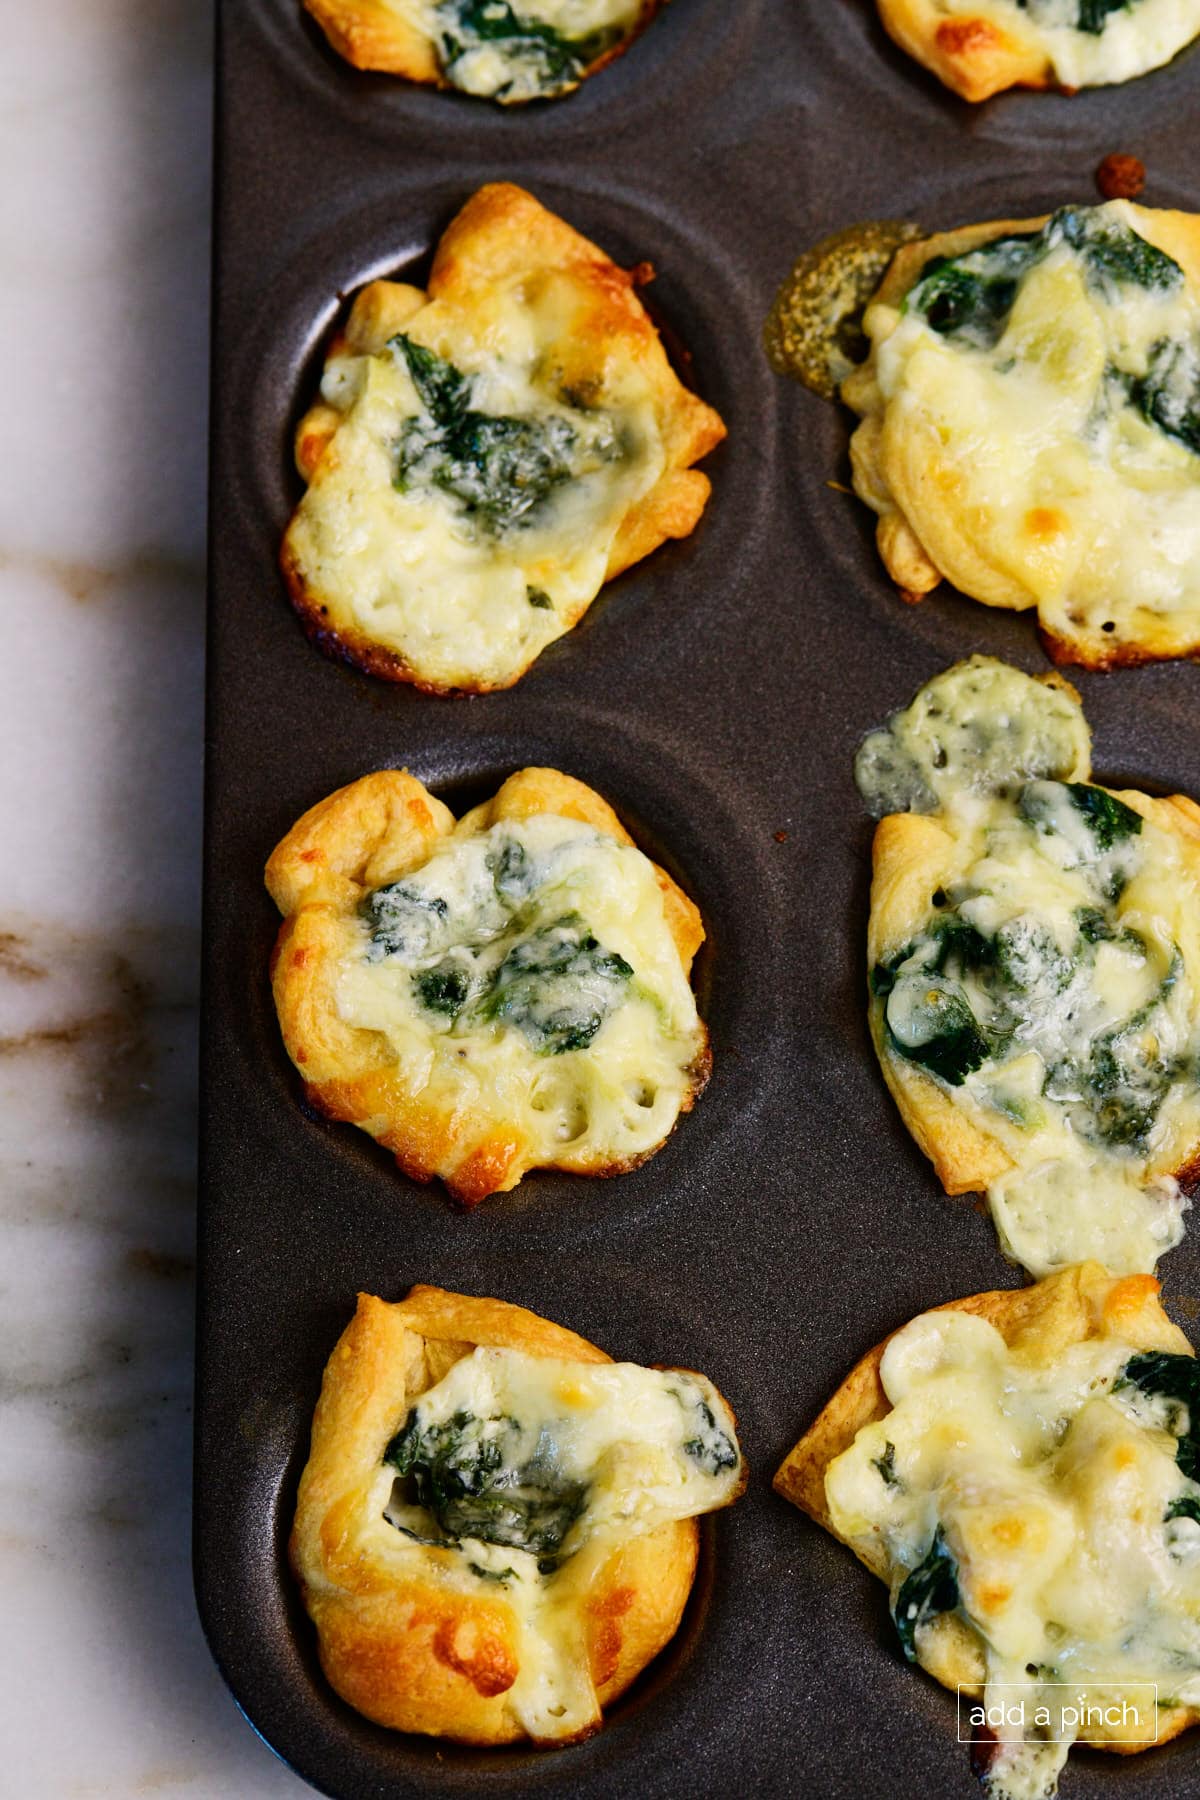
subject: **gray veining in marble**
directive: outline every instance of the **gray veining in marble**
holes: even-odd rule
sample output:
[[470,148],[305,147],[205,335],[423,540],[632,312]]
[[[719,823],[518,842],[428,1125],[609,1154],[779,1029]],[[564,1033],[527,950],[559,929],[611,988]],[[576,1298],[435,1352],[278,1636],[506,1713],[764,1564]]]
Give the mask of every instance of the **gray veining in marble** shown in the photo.
[[0,102],[0,332],[6,347],[7,456],[0,491],[0,584],[5,652],[0,678],[0,1351],[0,1739],[5,1747],[0,1794],[27,1799],[149,1795],[268,1799],[307,1791],[253,1735],[227,1694],[204,1646],[191,1595],[189,1520],[193,1295],[195,1064],[202,717],[211,9],[200,0],[46,0],[5,10]]

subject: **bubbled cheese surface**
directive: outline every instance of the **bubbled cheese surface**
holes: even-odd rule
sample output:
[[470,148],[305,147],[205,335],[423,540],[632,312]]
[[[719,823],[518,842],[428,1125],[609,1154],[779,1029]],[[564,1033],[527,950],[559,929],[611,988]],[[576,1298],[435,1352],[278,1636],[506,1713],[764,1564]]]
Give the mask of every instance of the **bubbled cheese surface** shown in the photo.
[[[938,1087],[964,1118],[1004,1150],[1012,1165],[988,1186],[988,1200],[1005,1251],[1037,1276],[1091,1257],[1118,1273],[1147,1272],[1183,1236],[1185,1200],[1172,1174],[1200,1138],[1200,892],[1195,851],[1184,838],[1122,803],[1114,828],[1127,832],[1107,845],[1081,808],[1106,796],[1089,785],[1086,727],[1075,699],[990,659],[976,658],[931,681],[910,708],[864,742],[856,773],[873,811],[905,810],[929,813],[944,830],[904,918],[890,918],[876,949],[873,1004],[881,1056]],[[931,994],[970,1032],[977,1024],[986,1040],[956,1062],[929,1057],[921,1027]],[[941,947],[966,933],[964,960],[945,959]]]
[[[1038,608],[1040,622],[1057,640],[1085,646],[1081,660],[1094,663],[1129,650],[1150,655],[1185,654],[1200,641],[1200,454],[1144,415],[1129,394],[1162,359],[1162,345],[1178,347],[1166,384],[1179,417],[1200,391],[1200,298],[1176,265],[1174,281],[1145,285],[1100,273],[1077,246],[1061,237],[1020,275],[1011,308],[995,341],[977,341],[970,330],[936,330],[917,304],[874,304],[864,321],[874,348],[869,371],[854,376],[847,397],[873,415],[857,441],[856,484],[860,496],[882,514],[898,508],[937,569],[968,593],[992,605]],[[1101,230],[1147,231],[1149,215],[1119,202],[1077,213]]]
[[[1132,1741],[1154,1741],[1155,1715],[1144,1684],[1157,1684],[1159,1704],[1200,1705],[1200,1522],[1169,1510],[1183,1499],[1200,1505],[1200,1486],[1185,1477],[1176,1459],[1179,1418],[1168,1423],[1159,1403],[1120,1378],[1134,1350],[1118,1336],[1090,1338],[1044,1357],[1034,1344],[1011,1350],[990,1322],[953,1310],[920,1316],[891,1339],[882,1359],[881,1379],[891,1411],[863,1429],[826,1471],[826,1494],[834,1531],[852,1543],[869,1538],[886,1555],[894,1602],[906,1578],[928,1555],[936,1533],[956,1568],[958,1614],[978,1640],[985,1667],[985,1703],[1021,1698],[1031,1725],[1035,1709],[1104,1686],[1105,1701],[1129,1697]],[[1027,1744],[1016,1727],[1002,1731],[1001,1751],[988,1773],[994,1800],[1032,1800],[1051,1792],[1071,1743]],[[918,1660],[933,1655],[934,1626],[927,1620],[915,1630]]]
[[[382,1034],[407,1089],[429,1101],[522,1130],[546,1162],[637,1160],[662,1143],[696,1085],[695,1067],[706,1045],[694,997],[669,930],[653,866],[641,852],[573,819],[541,814],[449,840],[401,882],[404,920],[385,946],[368,919],[352,920],[336,986],[338,1011],[348,1025]],[[500,1008],[496,971],[555,958],[554,930],[565,919],[576,938],[595,942],[576,964],[540,982],[534,968],[520,988],[521,1004]],[[433,1004],[448,985],[472,995],[461,1008]]]
[[625,515],[658,481],[666,462],[651,393],[637,365],[613,361],[604,393],[585,408],[556,381],[554,345],[569,334],[580,297],[569,277],[550,275],[498,284],[472,311],[471,324],[430,304],[412,322],[411,338],[447,361],[469,382],[471,408],[480,414],[550,426],[574,437],[569,474],[517,521],[496,527],[419,468],[401,479],[397,455],[407,427],[428,417],[403,354],[395,344],[378,354],[334,356],[326,366],[321,398],[341,416],[336,437],[289,527],[287,547],[308,595],[329,607],[329,622],[396,654],[421,681],[440,687],[506,686],[549,644],[571,627],[602,587],[612,546]]
[[382,1459],[368,1509],[374,1518],[371,1545],[395,1577],[409,1575],[500,1600],[511,1610],[519,1630],[519,1673],[508,1699],[523,1728],[536,1739],[568,1738],[595,1721],[596,1705],[584,1639],[581,1603],[597,1570],[624,1542],[728,1504],[742,1484],[742,1467],[732,1415],[719,1393],[703,1375],[622,1364],[577,1363],[482,1346],[453,1365],[446,1377],[417,1400],[406,1424],[420,1433],[465,1423],[467,1432],[480,1427],[504,1470],[527,1491],[569,1491],[578,1510],[554,1557],[547,1559],[511,1541],[499,1544],[467,1535],[435,1557],[416,1538],[438,1541],[444,1535],[430,1512],[404,1498],[403,1483]]

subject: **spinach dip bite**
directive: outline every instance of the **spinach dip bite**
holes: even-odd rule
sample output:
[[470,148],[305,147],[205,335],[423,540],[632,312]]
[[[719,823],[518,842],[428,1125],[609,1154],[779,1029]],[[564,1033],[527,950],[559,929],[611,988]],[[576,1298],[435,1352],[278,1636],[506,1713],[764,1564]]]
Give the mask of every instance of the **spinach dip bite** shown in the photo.
[[268,860],[265,884],[285,917],[272,958],[273,990],[285,1047],[303,1079],[307,1101],[328,1117],[356,1124],[392,1152],[404,1173],[421,1182],[438,1176],[466,1207],[513,1186],[533,1167],[614,1176],[639,1166],[657,1151],[705,1086],[712,1058],[688,976],[704,933],[697,908],[670,877],[638,849],[610,807],[591,788],[554,770],[526,768],[459,820],[407,772],[385,771],[364,777],[314,806],[290,831]]
[[1047,219],[964,228],[900,248],[862,322],[871,348],[867,361],[844,382],[841,396],[862,417],[851,444],[854,489],[879,516],[876,536],[883,561],[907,600],[917,601],[946,577],[966,595],[993,607],[1035,610],[1053,660],[1097,668],[1200,655],[1200,218],[1116,201],[1097,207],[1065,207]]
[[1036,1276],[1093,1257],[1118,1274],[1146,1272],[1183,1237],[1184,1185],[1200,1174],[1200,808],[1190,799],[1110,791],[1091,782],[1089,735],[1075,690],[1055,674],[1037,680],[991,658],[975,657],[937,677],[859,749],[854,772],[876,827],[868,943],[871,1030],[885,1078],[906,1124],[950,1195],[985,1190],[1004,1252]]
[[357,68],[383,72],[507,104],[564,96],[623,52],[666,0],[302,0],[336,51]]
[[880,16],[887,32],[900,47],[962,97],[975,103],[1011,86],[1074,89],[1122,83],[1164,65],[1200,33],[1200,0],[878,0]]
[[1043,1800],[1054,1793],[1073,1740],[1127,1755],[1164,1743],[1200,1719],[1200,1370],[1186,1336],[1165,1316],[1152,1276],[1115,1277],[1093,1262],[1059,1272],[1030,1288],[976,1295],[923,1314],[871,1351],[855,1368],[776,1474],[775,1487],[841,1541],[890,1589],[892,1615],[903,1654],[959,1695],[960,1736],[974,1724],[975,1756],[993,1800]]
[[710,490],[709,479],[691,466],[726,435],[720,416],[680,383],[635,289],[636,279],[517,186],[496,183],[479,190],[452,222],[438,246],[426,290],[383,280],[362,289],[325,362],[320,398],[298,426],[295,460],[308,487],[286,531],[280,558],[293,603],[314,641],[377,675],[435,692],[492,690],[513,684],[547,646],[577,624],[605,583],[671,538],[687,537],[701,518]]
[[747,1484],[732,1412],[710,1380],[694,1372],[616,1363],[587,1340],[520,1307],[418,1285],[398,1305],[360,1294],[356,1315],[332,1352],[314,1419],[310,1457],[301,1480],[289,1554],[318,1634],[324,1673],[344,1700],[380,1725],[483,1745],[570,1742],[593,1734],[609,1707],[676,1633],[698,1566],[698,1516],[732,1504]]

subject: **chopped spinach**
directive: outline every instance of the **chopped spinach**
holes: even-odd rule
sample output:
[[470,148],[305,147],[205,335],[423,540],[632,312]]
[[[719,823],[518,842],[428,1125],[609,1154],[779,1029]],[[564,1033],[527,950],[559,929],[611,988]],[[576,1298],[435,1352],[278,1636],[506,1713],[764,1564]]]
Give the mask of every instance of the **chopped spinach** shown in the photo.
[[951,967],[963,970],[975,970],[985,968],[993,962],[996,952],[995,943],[984,936],[975,925],[964,919],[954,910],[932,921],[929,935],[937,950],[934,966],[940,973]]
[[425,408],[436,423],[448,425],[468,410],[470,399],[470,381],[451,362],[402,333],[397,333],[389,342],[389,348],[400,348],[414,386]]
[[532,607],[539,610],[553,610],[553,602],[550,596],[542,589],[532,586],[527,586],[526,593],[527,602]]
[[1067,783],[1066,789],[1073,805],[1088,824],[1100,849],[1105,852],[1115,844],[1141,833],[1143,822],[1141,815],[1104,789],[1087,784]]
[[498,1436],[483,1437],[487,1425],[503,1425],[506,1420],[480,1421],[468,1410],[457,1411],[445,1425],[425,1427],[418,1410],[414,1408],[384,1449],[383,1461],[403,1476],[412,1475],[419,1490],[419,1502],[425,1505],[431,1482],[439,1495],[449,1482],[454,1492],[478,1491],[487,1477],[500,1467],[503,1454]]
[[420,955],[429,953],[449,912],[446,900],[438,895],[424,893],[410,884],[398,881],[376,889],[363,900],[361,911],[373,931],[371,941],[366,953],[368,962],[377,962],[392,954]]
[[1072,810],[1085,822],[1097,854],[1101,854],[1141,833],[1143,823],[1142,816],[1104,789],[1086,783],[1059,783],[1046,781],[1029,783],[1022,789],[1018,802],[1019,815],[1027,822],[1048,835],[1069,831],[1060,812],[1061,796],[1065,794]]
[[609,1016],[625,1000],[634,970],[620,954],[601,945],[578,912],[566,912],[546,923],[538,924],[538,898],[541,890],[554,890],[554,854],[534,856],[517,836],[495,833],[466,903],[452,911],[446,899],[423,891],[415,883],[398,882],[374,891],[362,902],[361,913],[375,929],[365,952],[368,963],[395,956],[407,965],[413,994],[421,1007],[462,1031],[500,1020],[520,1030],[538,1055],[553,1055],[586,1047]]
[[887,960],[877,964],[871,973],[871,989],[878,997],[886,997],[895,987],[898,973],[909,960],[919,954],[921,972],[942,974],[949,970],[959,973],[981,969],[994,961],[994,945],[976,927],[960,917],[957,912],[949,912],[932,921],[919,945],[911,942]]
[[996,944],[954,911],[935,918],[921,941],[874,968],[870,982],[875,993],[885,999],[885,1020],[890,1041],[901,1054],[925,1067],[952,1086],[957,1086],[995,1052],[961,988],[963,977],[996,966]]
[[567,417],[566,411],[550,412],[539,418],[487,414],[471,407],[472,382],[447,361],[399,332],[388,343],[403,356],[423,406],[423,414],[405,421],[397,447],[394,486],[402,493],[430,485],[453,498],[472,523],[494,536],[527,523],[555,489],[587,467],[617,460],[622,452],[612,420],[605,415]]
[[696,1398],[689,1409],[687,1397],[673,1389],[682,1406],[694,1412],[700,1422],[696,1435],[684,1441],[683,1450],[700,1468],[703,1473],[714,1477],[726,1470],[736,1468],[740,1460],[738,1451],[726,1432],[718,1425],[711,1407],[701,1398]]
[[468,1561],[468,1567],[472,1573],[482,1580],[501,1583],[505,1583],[510,1579],[519,1579],[514,1570],[511,1566],[499,1571],[490,1570],[473,1561]]
[[[995,972],[994,997],[998,1016],[993,1017],[991,1029],[1006,1032],[1015,1029],[1033,1006],[1041,1008],[1069,986],[1075,969],[1074,959],[1061,950],[1051,931],[1038,921],[1019,916],[1003,924],[990,942],[990,963]],[[981,958],[975,966],[984,971],[990,965]]]
[[925,1558],[907,1577],[899,1590],[893,1609],[893,1617],[906,1659],[916,1660],[916,1633],[936,1616],[954,1610],[960,1603],[957,1564],[946,1547],[940,1525]]
[[1182,1061],[1160,1055],[1154,1033],[1147,1039],[1144,1031],[1158,1008],[1168,999],[1182,972],[1182,960],[1177,950],[1157,994],[1118,1026],[1098,1036],[1092,1043],[1089,1066],[1082,1072],[1082,1079],[1090,1095],[1090,1125],[1102,1142],[1112,1145],[1145,1148],[1145,1144],[1173,1082],[1185,1071]]
[[[1183,283],[1183,270],[1174,260],[1120,220],[1099,208],[1065,207],[1058,210],[1040,231],[1002,237],[955,258],[933,257],[907,296],[903,308],[920,314],[936,333],[986,349],[994,348],[1002,336],[1023,278],[1059,244],[1067,244],[1078,256],[1090,285],[1112,300],[1121,286],[1135,286],[1150,291],[1169,292]],[[1124,0],[1081,0],[1080,17],[1098,22],[1080,25],[1080,29],[1097,32],[1103,28],[1103,17]]]
[[1145,375],[1128,383],[1129,399],[1143,417],[1194,454],[1200,455],[1200,338],[1189,341],[1162,340],[1153,347]]
[[523,844],[515,838],[504,838],[488,860],[496,892],[506,904],[513,905],[529,897],[539,877],[538,867]]
[[[1102,35],[1109,18],[1113,12],[1128,9],[1137,0],[1078,0],[1074,29],[1092,35]],[[1053,0],[1047,5],[1045,0],[1016,0],[1022,9],[1033,13],[1036,19],[1049,25],[1058,25],[1063,23],[1060,12]]]
[[988,1060],[989,1045],[964,995],[941,977],[918,974],[901,976],[887,1001],[887,1033],[901,1054],[946,1082],[951,1087],[961,1087],[966,1078]]
[[587,1047],[608,1016],[621,1003],[634,970],[624,958],[600,945],[578,913],[569,913],[520,940],[508,953],[496,971],[480,1010],[485,1018],[503,1020],[521,1030],[537,1054],[554,1055]]
[[388,1522],[405,1537],[418,1544],[425,1546],[442,1548],[446,1547],[446,1541],[440,1533],[433,1535],[421,1532],[401,1523],[395,1518],[390,1516],[390,1506],[384,1515]]
[[895,1445],[888,1440],[880,1457],[871,1459],[871,1466],[875,1468],[888,1489],[902,1491],[905,1486],[895,1469]]
[[1092,945],[1107,942],[1123,944],[1143,955],[1146,951],[1146,941],[1141,934],[1131,928],[1118,926],[1116,921],[1098,907],[1083,906],[1077,909],[1076,916],[1081,938],[1085,943]]
[[1177,1498],[1170,1503],[1164,1518],[1165,1523],[1177,1518],[1185,1518],[1200,1524],[1200,1495],[1188,1495]]
[[[1078,941],[1067,951],[1037,917],[1016,916],[989,937],[954,910],[937,912],[921,936],[875,966],[869,979],[873,995],[883,1002],[888,1041],[897,1053],[923,1066],[950,1086],[958,1086],[986,1061],[998,1062],[1031,1038],[1047,1066],[1041,1093],[1066,1109],[1073,1128],[1090,1141],[1142,1153],[1173,1085],[1194,1068],[1194,1057],[1164,1054],[1152,1025],[1156,1012],[1167,1003],[1184,970],[1177,950],[1155,993],[1125,1019],[1076,1045],[1069,1037],[1056,1051],[1053,1039],[1036,1036],[1059,1000],[1077,980],[1085,990],[1098,943],[1114,942],[1146,963],[1149,953],[1145,940],[1133,929],[1122,929],[1113,915],[1097,905],[1077,910]],[[1108,843],[1140,817],[1124,807],[1091,809],[1090,797],[1104,791],[1082,787],[1067,792],[1080,797],[1090,831]],[[1019,1122],[1023,1109],[992,1099]],[[1066,1019],[1076,1010],[1068,999]]]
[[397,485],[403,492],[412,486],[430,484],[454,498],[473,521],[495,536],[526,521],[554,490],[571,478],[577,438],[572,425],[562,415],[550,415],[543,419],[494,416],[468,411],[449,429],[438,427],[429,433],[419,421],[409,421],[402,439]]
[[513,79],[493,90],[500,97],[509,92],[520,73],[538,94],[552,95],[574,85],[588,66],[615,44],[623,34],[621,26],[604,27],[578,37],[569,37],[551,25],[524,17],[506,0],[443,0],[437,9],[440,55],[446,75],[454,83],[459,60],[488,45],[513,66]]
[[1166,1429],[1178,1438],[1176,1461],[1184,1476],[1193,1481],[1200,1481],[1200,1361],[1190,1355],[1164,1352],[1146,1352],[1130,1358],[1115,1386],[1115,1391],[1132,1384],[1149,1397],[1168,1402]]
[[1039,233],[1004,237],[957,258],[936,257],[926,264],[920,279],[905,300],[905,309],[920,313],[938,335],[963,339],[983,349],[997,344],[1014,303],[1021,278],[1041,248]]
[[566,1480],[557,1471],[552,1448],[540,1437],[534,1453],[519,1464],[510,1459],[520,1451],[520,1422],[506,1417],[484,1420],[463,1409],[443,1424],[424,1424],[417,1408],[387,1446],[383,1459],[404,1483],[404,1501],[431,1514],[448,1545],[470,1538],[547,1557],[557,1555],[569,1530],[586,1505],[587,1485]]
[[1095,1099],[1089,1110],[1095,1128],[1092,1134],[1109,1146],[1144,1150],[1171,1083],[1170,1072],[1162,1065],[1136,1072],[1143,1077],[1138,1086],[1131,1083],[1127,1069],[1107,1045],[1096,1049],[1087,1085]]
[[1127,10],[1134,0],[1079,0],[1076,28],[1082,32],[1093,35],[1102,34],[1112,13]]
[[1097,208],[1065,207],[1056,212],[1044,231],[1049,244],[1063,240],[1076,250],[1093,285],[1106,290],[1125,284],[1149,290],[1169,291],[1183,284],[1183,271],[1178,263],[1120,220]]
[[456,1019],[462,1011],[472,994],[473,983],[471,973],[461,960],[449,956],[430,969],[416,973],[413,978],[413,985],[422,1005],[431,1011]]
[[1177,1070],[1172,1065],[1158,1060],[1138,1062],[1122,1057],[1119,1037],[1115,1043],[1103,1041],[1095,1047],[1088,1085],[1095,1100],[1090,1109],[1096,1134],[1105,1144],[1144,1150]]

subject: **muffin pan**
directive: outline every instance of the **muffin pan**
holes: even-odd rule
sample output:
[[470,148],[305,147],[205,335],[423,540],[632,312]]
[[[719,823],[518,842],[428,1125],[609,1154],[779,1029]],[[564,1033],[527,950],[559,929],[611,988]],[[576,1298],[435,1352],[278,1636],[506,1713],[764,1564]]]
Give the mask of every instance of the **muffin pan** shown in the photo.
[[[863,966],[870,832],[850,775],[856,741],[947,663],[980,649],[1037,672],[1047,666],[1030,616],[987,611],[943,589],[914,609],[900,605],[877,559],[869,511],[843,491],[851,418],[768,370],[759,333],[777,285],[802,247],[858,218],[911,217],[930,229],[1096,199],[1092,171],[1106,152],[1128,149],[1148,164],[1147,204],[1199,208],[1200,49],[1126,87],[1067,96],[1014,93],[970,109],[890,46],[868,0],[675,0],[627,54],[569,99],[510,110],[356,73],[336,58],[293,0],[223,5],[219,31],[205,938],[206,942],[195,1539],[197,1595],[212,1649],[239,1703],[268,1742],[320,1791],[345,1798],[454,1794],[675,1797],[734,1791],[888,1800],[901,1792],[979,1800],[949,1696],[902,1663],[878,1584],[768,1486],[778,1462],[860,1354],[920,1309],[1018,1279],[972,1202],[946,1200],[894,1111],[867,1039]],[[344,1706],[322,1680],[313,1633],[286,1568],[286,1541],[322,1367],[362,1288],[394,1300],[417,1280],[518,1301],[586,1335],[617,1357],[703,1368],[737,1408],[752,1484],[733,1512],[704,1522],[701,1570],[681,1633],[591,1741],[562,1751],[478,1752],[382,1731]],[[623,263],[652,260],[659,276],[645,295],[684,374],[728,421],[729,440],[704,462],[715,492],[697,532],[622,575],[513,690],[473,700],[432,699],[330,662],[304,640],[276,566],[279,539],[300,491],[289,448],[342,297],[375,274],[421,278],[441,229],[480,184],[517,180]],[[594,785],[701,904],[709,934],[697,974],[716,1059],[708,1092],[649,1165],[611,1182],[537,1173],[468,1216],[405,1177],[363,1135],[307,1114],[276,1028],[266,971],[278,919],[261,883],[265,857],[305,807],[369,769],[405,765],[459,810],[527,763],[552,763]],[[1200,668],[1177,664],[1099,676],[1073,673],[1102,754],[1097,780],[1200,795]],[[1195,1778],[1197,1743],[1188,1737],[1134,1761],[1081,1753],[1063,1777],[1065,1800],[1167,1800]],[[1200,1314],[1200,1223],[1161,1266],[1170,1312],[1195,1339]]]

